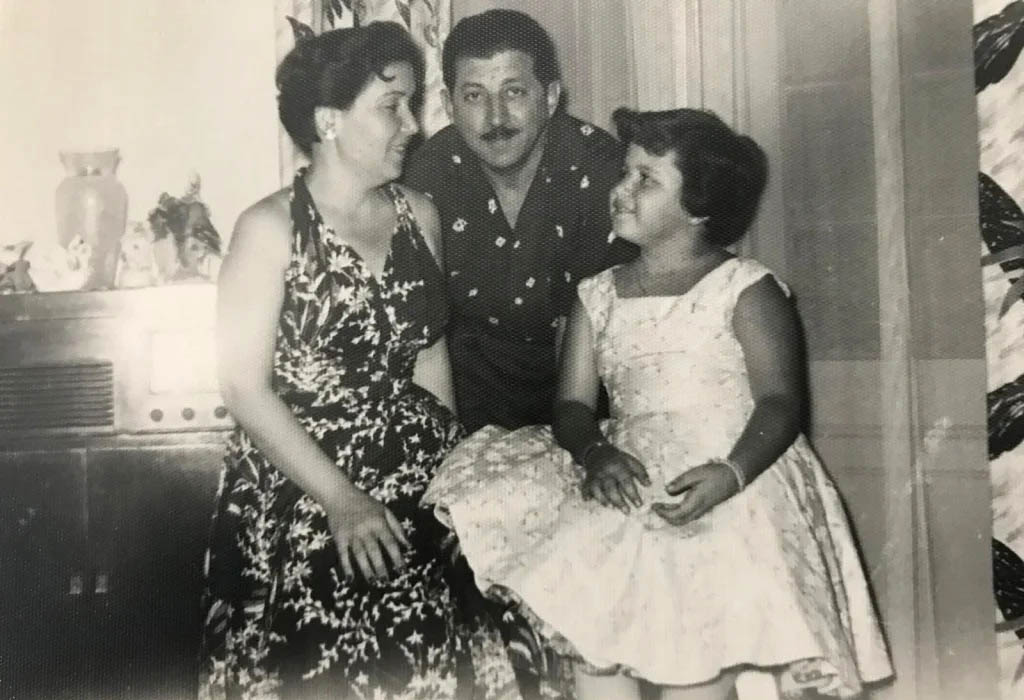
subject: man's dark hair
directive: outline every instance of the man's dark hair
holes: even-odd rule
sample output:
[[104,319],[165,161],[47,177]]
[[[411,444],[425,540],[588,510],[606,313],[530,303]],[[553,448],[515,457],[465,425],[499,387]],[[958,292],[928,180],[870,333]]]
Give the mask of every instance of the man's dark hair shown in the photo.
[[553,40],[538,22],[523,12],[506,9],[491,9],[479,14],[461,19],[450,32],[444,44],[442,55],[442,70],[444,83],[450,92],[454,90],[456,78],[456,62],[462,58],[489,58],[502,51],[513,50],[520,51],[532,57],[534,75],[545,88],[552,82],[562,79]]

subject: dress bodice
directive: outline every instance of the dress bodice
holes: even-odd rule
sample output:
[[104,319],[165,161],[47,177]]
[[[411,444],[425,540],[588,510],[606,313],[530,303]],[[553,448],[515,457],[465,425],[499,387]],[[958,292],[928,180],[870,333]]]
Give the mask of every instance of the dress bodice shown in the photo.
[[417,352],[442,334],[447,318],[443,277],[401,190],[392,185],[387,189],[398,214],[391,236],[389,252],[380,278],[375,277],[356,250],[341,239],[323,221],[306,186],[303,170],[295,178],[291,199],[293,230],[291,258],[285,277],[286,291],[279,325],[274,367],[275,388],[293,408],[311,415],[366,411],[367,403],[380,405],[403,395],[410,387]]
[[592,324],[598,370],[609,394],[612,418],[630,421],[656,416],[687,416],[672,429],[683,432],[688,445],[706,444],[708,456],[722,456],[734,442],[748,421],[753,405],[743,350],[732,328],[732,315],[737,300],[744,289],[771,272],[764,265],[748,259],[730,258],[706,274],[685,294],[676,296],[618,297],[612,268],[580,283],[579,294]]

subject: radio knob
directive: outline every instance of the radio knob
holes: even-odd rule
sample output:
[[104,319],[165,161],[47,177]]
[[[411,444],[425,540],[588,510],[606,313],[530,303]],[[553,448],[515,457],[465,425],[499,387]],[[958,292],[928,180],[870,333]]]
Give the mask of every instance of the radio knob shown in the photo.
[[195,411],[191,408],[187,407],[181,410],[181,417],[187,421],[191,421],[195,416]]
[[219,419],[223,419],[227,417],[229,411],[223,406],[217,406],[214,410],[214,416]]
[[163,419],[164,415],[163,410],[156,408],[150,411],[150,417],[153,422],[159,422]]

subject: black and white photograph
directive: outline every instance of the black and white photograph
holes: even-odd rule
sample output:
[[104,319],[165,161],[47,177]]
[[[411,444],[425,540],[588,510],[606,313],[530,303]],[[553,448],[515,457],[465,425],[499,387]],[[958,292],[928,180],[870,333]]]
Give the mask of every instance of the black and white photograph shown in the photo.
[[0,518],[0,700],[1019,700],[1024,691],[1024,0],[62,0],[52,3],[0,0]]

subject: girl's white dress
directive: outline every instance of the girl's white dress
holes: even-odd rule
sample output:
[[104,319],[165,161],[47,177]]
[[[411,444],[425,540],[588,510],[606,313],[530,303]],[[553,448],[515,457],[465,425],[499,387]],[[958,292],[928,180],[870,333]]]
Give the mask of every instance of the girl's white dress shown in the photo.
[[601,425],[610,442],[643,461],[654,484],[645,492],[645,507],[626,514],[580,497],[581,470],[554,441],[549,427],[533,426],[510,432],[491,425],[477,432],[451,452],[423,497],[457,534],[481,591],[516,599],[554,645],[600,669],[618,669],[661,685],[686,685],[707,681],[728,667],[775,667],[783,688],[811,684],[821,692],[847,697],[858,693],[863,682],[887,678],[891,668],[857,552],[838,494],[802,435],[775,464],[739,493],[687,527],[672,527],[649,509],[652,502],[669,500],[663,485],[689,468],[728,454],[747,422],[753,407],[742,349],[732,329],[732,313],[741,291],[771,272],[753,260],[733,258],[711,271],[683,296],[618,298],[611,269],[581,282],[578,292],[591,321],[599,373],[609,393],[612,417]]

